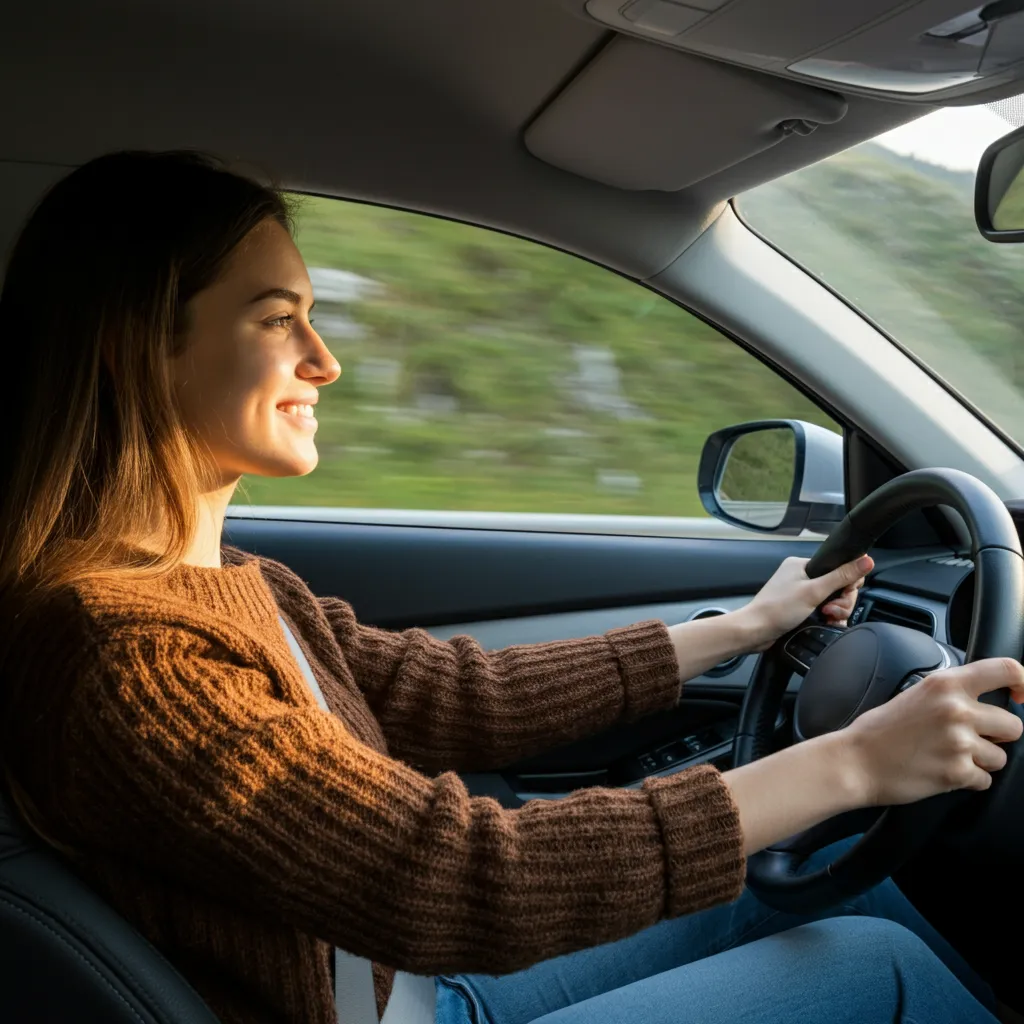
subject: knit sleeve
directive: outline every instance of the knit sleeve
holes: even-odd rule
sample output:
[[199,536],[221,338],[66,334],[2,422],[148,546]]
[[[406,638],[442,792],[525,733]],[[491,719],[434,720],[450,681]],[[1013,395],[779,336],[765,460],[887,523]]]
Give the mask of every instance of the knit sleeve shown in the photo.
[[705,765],[637,790],[589,789],[559,801],[534,801],[510,811],[488,798],[471,798],[455,773],[429,778],[358,743],[337,718],[281,700],[270,677],[236,651],[228,654],[180,629],[106,642],[99,667],[77,682],[61,731],[59,789],[50,803],[72,843],[147,866],[241,907],[257,906],[296,928],[369,959],[415,973],[510,972],[557,955],[617,939],[659,921],[738,897],[743,885],[744,862],[738,812],[717,770]]
[[585,639],[515,646],[488,652],[467,635],[441,641],[422,629],[392,632],[360,625],[346,601],[322,597],[319,602],[356,680],[383,729],[392,753],[427,770],[482,770],[497,767],[657,710],[675,707],[681,694],[677,658],[665,624],[657,621],[644,622]]

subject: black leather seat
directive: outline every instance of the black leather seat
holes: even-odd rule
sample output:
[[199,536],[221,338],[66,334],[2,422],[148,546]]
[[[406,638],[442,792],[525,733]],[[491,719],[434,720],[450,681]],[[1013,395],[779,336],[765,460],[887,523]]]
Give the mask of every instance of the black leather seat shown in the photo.
[[217,1020],[198,995],[162,955],[19,823],[6,799],[0,793],[0,1020],[7,1024],[57,1024],[217,1024]]

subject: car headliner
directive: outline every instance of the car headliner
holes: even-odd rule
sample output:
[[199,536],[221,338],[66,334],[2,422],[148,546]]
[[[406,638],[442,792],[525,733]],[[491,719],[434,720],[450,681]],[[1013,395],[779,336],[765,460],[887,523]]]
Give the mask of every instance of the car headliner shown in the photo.
[[[529,154],[522,132],[562,88],[615,37],[555,0],[372,0],[291,0],[286,4],[257,0],[98,0],[85,4],[42,0],[5,11],[0,81],[6,102],[0,152],[0,241],[4,250],[40,190],[68,167],[111,149],[196,147],[257,166],[291,188],[403,206],[488,225],[564,247],[644,280],[660,272],[713,220],[720,203],[738,192],[836,152],[927,111],[929,107],[850,96],[848,113],[841,121],[757,154],[678,192],[620,190],[556,168]],[[707,63],[698,59],[688,97],[702,97],[699,69]]]

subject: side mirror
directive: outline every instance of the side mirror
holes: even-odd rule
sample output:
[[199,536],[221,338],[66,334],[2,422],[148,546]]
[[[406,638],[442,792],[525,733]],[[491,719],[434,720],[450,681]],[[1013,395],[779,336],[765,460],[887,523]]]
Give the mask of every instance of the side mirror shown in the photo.
[[984,237],[993,242],[1024,242],[1024,127],[1007,135],[990,145],[981,158],[975,184],[975,216],[978,227]]
[[846,514],[844,479],[844,442],[841,436],[825,428],[798,420],[766,420],[731,426],[712,434],[705,443],[698,470],[698,488],[703,506],[711,516],[757,531],[796,536],[806,530],[827,535]]

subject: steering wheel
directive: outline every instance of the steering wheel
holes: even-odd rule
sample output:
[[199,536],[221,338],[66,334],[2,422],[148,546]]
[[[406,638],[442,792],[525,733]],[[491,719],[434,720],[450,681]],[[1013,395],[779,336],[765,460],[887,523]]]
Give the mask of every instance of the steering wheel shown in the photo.
[[[870,550],[887,529],[911,510],[939,504],[953,507],[963,518],[970,534],[976,581],[972,623],[967,651],[962,654],[919,631],[887,623],[863,623],[847,629],[807,624],[780,638],[760,659],[743,704],[734,745],[734,766],[741,766],[769,754],[787,686],[794,673],[804,676],[795,707],[793,731],[797,742],[844,727],[866,711],[884,703],[931,672],[964,662],[1004,656],[1020,659],[1024,645],[1024,561],[1016,528],[1004,504],[988,486],[968,474],[948,468],[912,471],[885,484],[858,504],[825,540],[807,565],[807,576],[817,578]],[[962,791],[874,812],[875,821],[857,843],[832,863],[814,872],[798,873],[808,855],[863,829],[863,813],[841,815],[749,857],[746,882],[757,897],[777,911],[814,913],[860,894],[880,883],[923,847],[955,806],[980,794]],[[980,698],[1004,708],[1010,703],[1008,691],[999,689]],[[993,776],[993,794],[1010,765]]]

